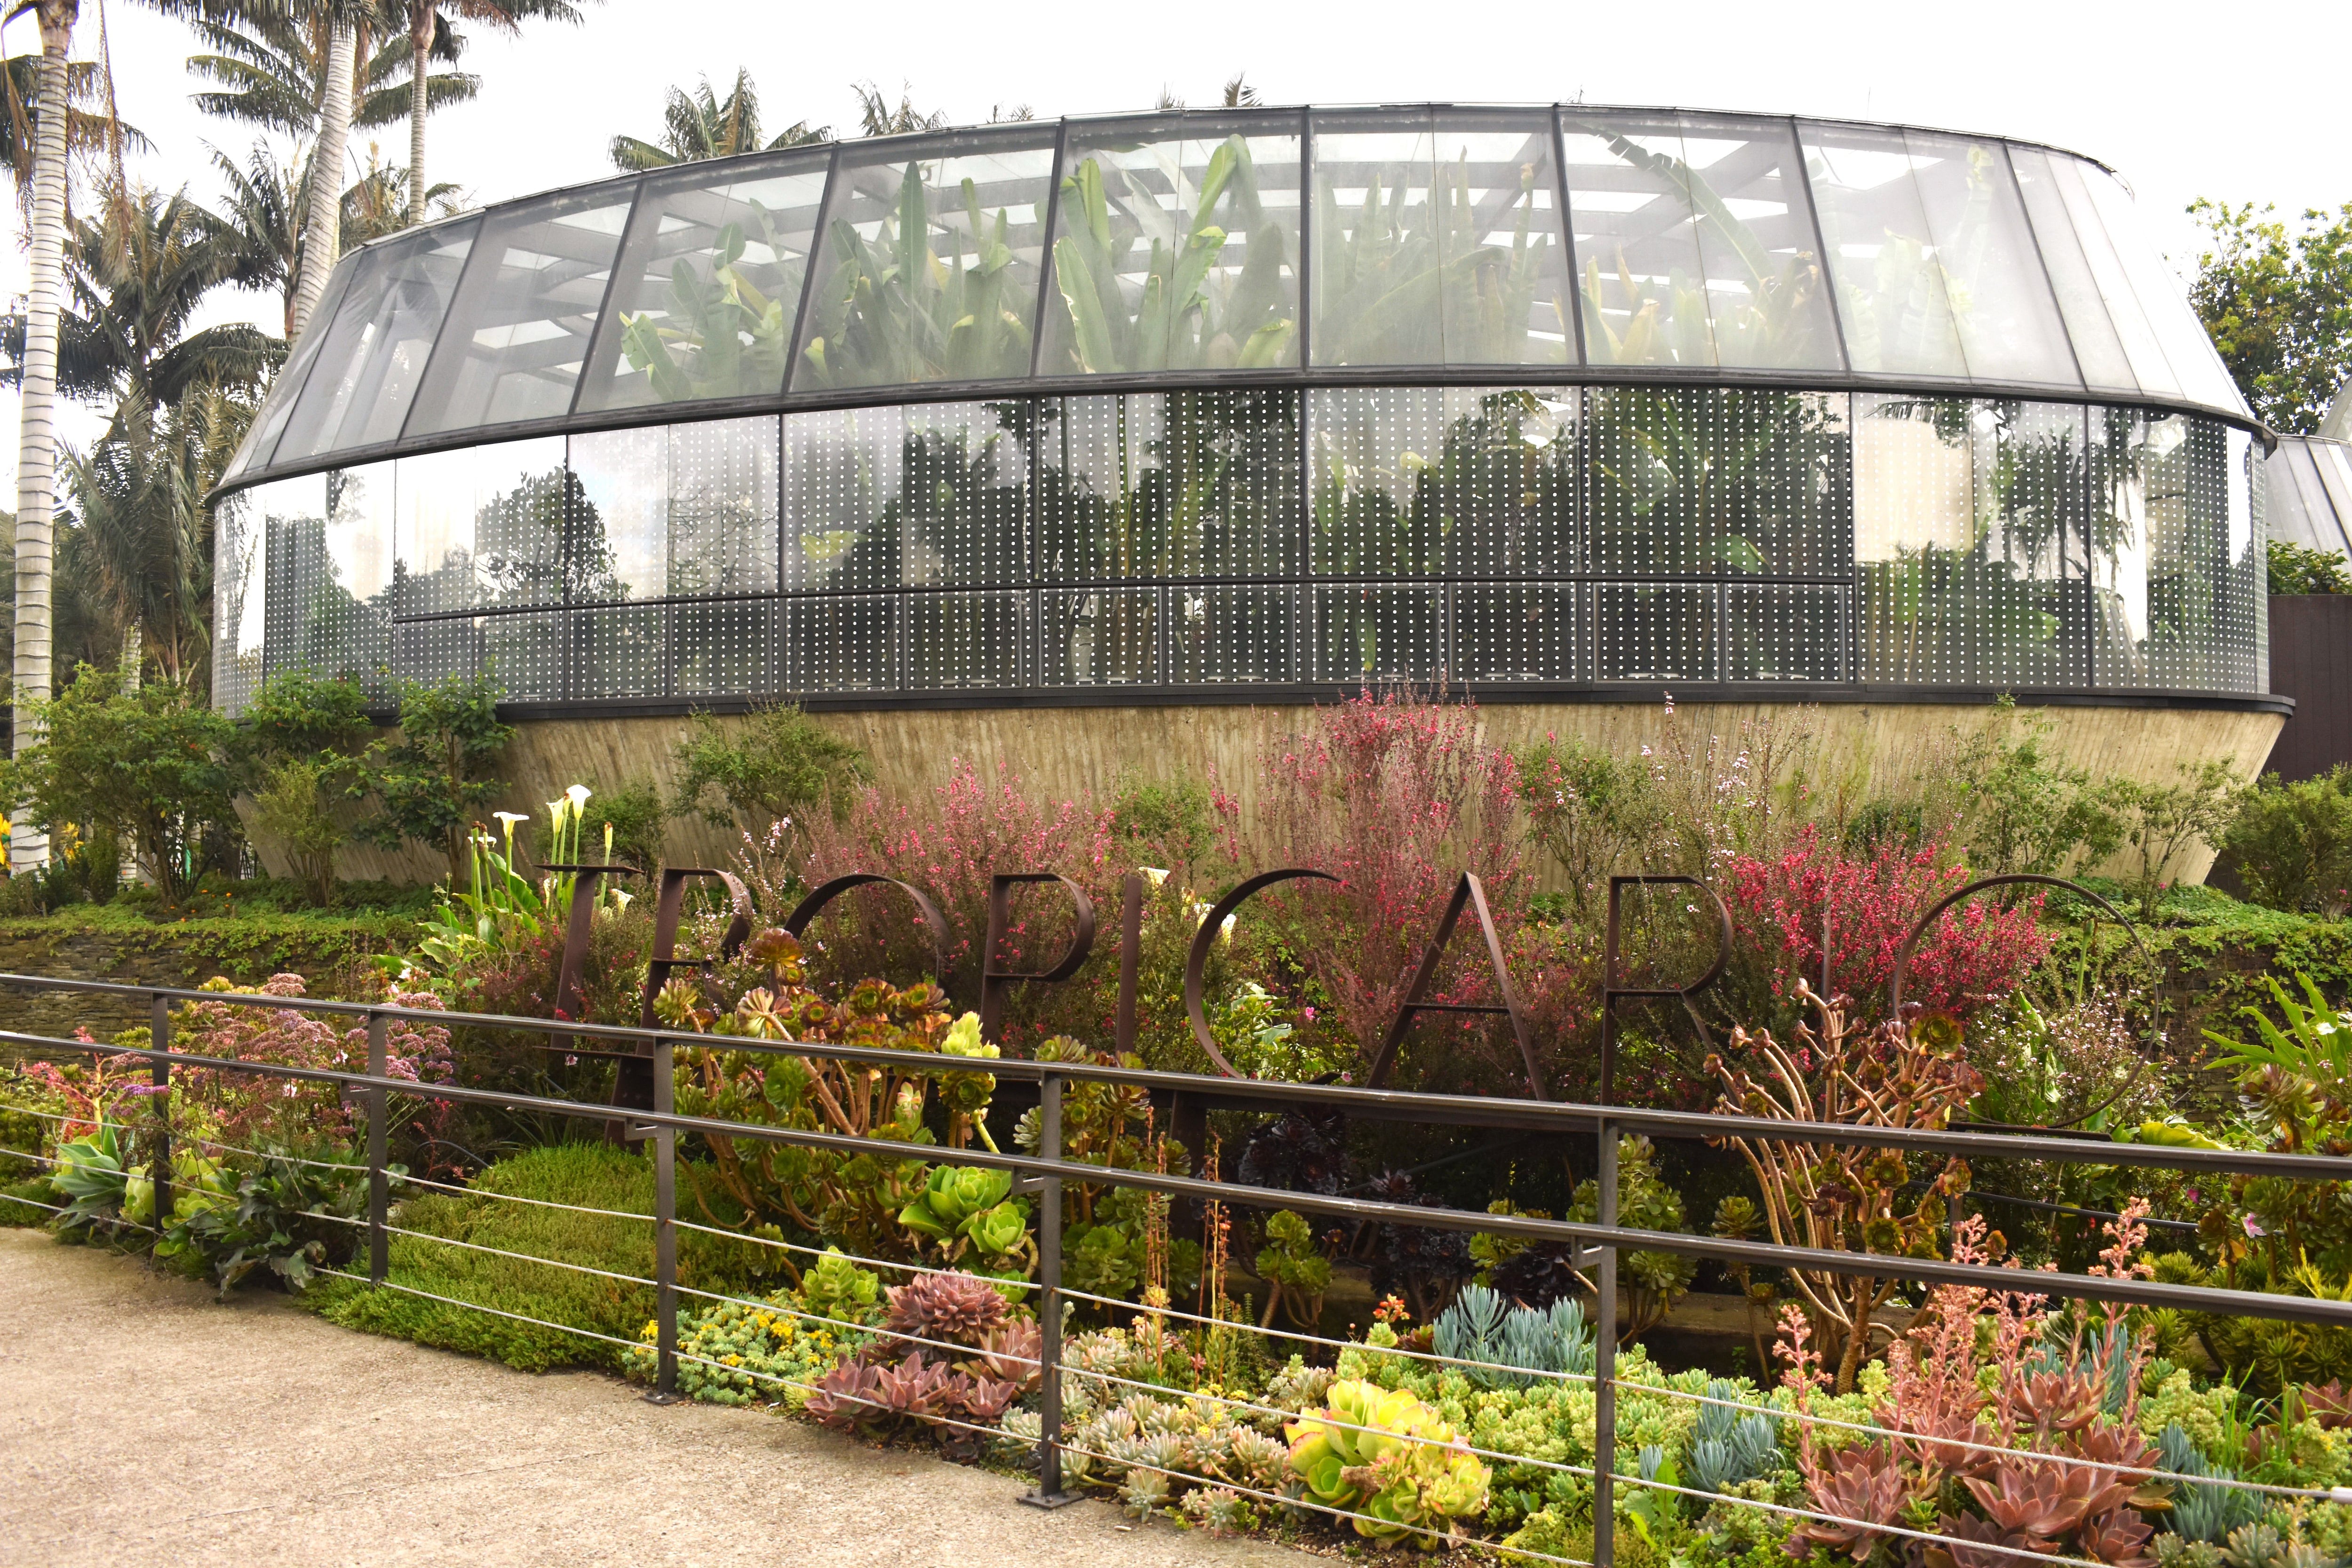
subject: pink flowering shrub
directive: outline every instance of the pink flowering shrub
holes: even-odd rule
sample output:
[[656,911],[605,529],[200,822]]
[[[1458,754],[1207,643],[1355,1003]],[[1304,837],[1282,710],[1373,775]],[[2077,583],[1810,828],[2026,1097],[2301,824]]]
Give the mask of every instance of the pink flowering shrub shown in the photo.
[[[1829,911],[1829,982],[1831,992],[1853,997],[1857,1016],[1882,1016],[1899,946],[1928,908],[1969,880],[1966,868],[1939,865],[1941,847],[1933,842],[1915,849],[1887,843],[1867,857],[1847,853],[1807,824],[1788,849],[1769,858],[1744,855],[1732,858],[1721,888],[1733,917],[1736,944],[1762,968],[1776,1004],[1793,998],[1798,979],[1821,986],[1823,910]],[[2011,994],[2048,950],[2035,920],[2040,900],[2009,909],[1983,897],[1947,911],[1923,938],[1906,972],[1905,1000],[1964,1016],[1985,1001]]]
[[[1101,930],[1095,963],[1116,965],[1118,877],[1129,868],[1113,863],[1109,812],[1082,801],[1044,805],[1031,799],[1009,767],[989,781],[972,763],[959,757],[928,801],[892,803],[877,789],[865,789],[838,825],[821,814],[807,824],[809,854],[803,877],[811,887],[850,871],[874,872],[922,889],[935,900],[950,928],[946,944],[955,973],[950,994],[959,1007],[976,1005],[991,879],[994,874],[1054,870],[1076,881],[1094,900]],[[863,889],[836,901],[812,932],[812,960],[827,976],[845,981],[876,974],[907,981],[929,972],[931,934],[922,930],[902,894]],[[1049,968],[1066,948],[1070,933],[1069,900],[1063,890],[1048,885],[1015,889],[999,963],[1008,970]],[[1058,999],[1039,999],[1038,987],[1022,987],[1015,1016]]]
[[[173,1016],[173,1048],[189,1054],[290,1067],[364,1072],[369,1058],[365,1025],[350,1027],[289,1008],[265,1008],[217,1000],[188,1003]],[[180,1068],[174,1075],[184,1103],[202,1108],[226,1143],[249,1149],[255,1137],[289,1138],[316,1133],[348,1136],[357,1129],[362,1114],[333,1084],[272,1079],[211,1068]],[[386,1076],[425,1083],[447,1083],[455,1078],[450,1033],[446,1027],[394,1019],[389,1029]],[[295,998],[305,995],[304,977],[291,973],[273,975],[259,987],[241,987],[217,977],[203,989],[222,994]],[[394,986],[383,1000],[392,1006],[440,1012],[444,1004],[430,992],[404,992]],[[445,1102],[423,1101],[418,1110],[428,1125],[437,1127],[448,1115]]]

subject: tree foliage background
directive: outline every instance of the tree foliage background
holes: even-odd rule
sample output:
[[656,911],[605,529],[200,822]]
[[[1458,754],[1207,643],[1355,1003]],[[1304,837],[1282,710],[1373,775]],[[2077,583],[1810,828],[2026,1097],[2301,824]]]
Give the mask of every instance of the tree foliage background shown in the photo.
[[2330,403],[2352,368],[2352,200],[2334,213],[2307,208],[2294,227],[2273,215],[2273,207],[2198,199],[2189,209],[2210,237],[2189,293],[2193,306],[2257,416],[2281,432],[2315,434]]

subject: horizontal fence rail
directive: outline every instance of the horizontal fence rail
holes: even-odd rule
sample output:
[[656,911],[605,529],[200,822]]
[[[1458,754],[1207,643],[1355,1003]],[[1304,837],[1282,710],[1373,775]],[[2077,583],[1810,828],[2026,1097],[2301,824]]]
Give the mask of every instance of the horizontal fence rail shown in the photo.
[[[173,1067],[333,1085],[367,1115],[368,1215],[341,1221],[366,1233],[366,1271],[325,1270],[363,1283],[642,1352],[642,1343],[425,1291],[387,1278],[392,1236],[596,1276],[656,1292],[654,1400],[676,1399],[679,1363],[700,1363],[781,1387],[813,1393],[814,1385],[685,1352],[678,1348],[679,1297],[751,1306],[826,1329],[969,1355],[970,1347],[677,1283],[679,1228],[818,1257],[831,1250],[678,1219],[674,1182],[677,1139],[690,1135],[1008,1171],[1039,1201],[1038,1353],[997,1359],[1036,1369],[1042,1410],[986,1424],[940,1415],[943,1426],[1034,1450],[1039,1486],[1024,1500],[1048,1507],[1072,1500],[1066,1468],[1104,1464],[1226,1489],[1277,1506],[1392,1527],[1397,1522],[1080,1446],[1063,1433],[1066,1399],[1118,1390],[1168,1394],[1168,1388],[1063,1362],[1066,1301],[1121,1310],[1138,1304],[1068,1287],[1061,1278],[1060,1215],[1064,1182],[1121,1187],[1247,1210],[1279,1208],[1369,1225],[1498,1236],[1561,1246],[1599,1278],[1591,1372],[1556,1372],[1471,1361],[1400,1346],[1370,1353],[1592,1386],[1596,1398],[1595,1455],[1615,1454],[1617,1263],[1624,1250],[1661,1252],[1746,1265],[2352,1329],[2352,1303],[2103,1275],[2049,1272],[1644,1229],[1618,1223],[1619,1142],[1628,1131],[1719,1141],[1732,1137],[2315,1182],[2352,1180],[2352,1158],[2095,1142],[2062,1136],[1855,1126],[1591,1104],[1501,1100],[1335,1084],[1296,1084],[1073,1063],[958,1058],[819,1042],[780,1042],[579,1022],[0,973],[0,985],[146,1000],[153,1021],[146,1047],[0,1030],[0,1044],[147,1063],[159,1116],[110,1124],[157,1138],[156,1215],[170,1214],[168,1089]],[[1379,1121],[1596,1138],[1598,1222],[1554,1220],[1244,1185],[1178,1173],[1118,1169],[1061,1157],[1061,1104],[1066,1086],[1091,1081],[1175,1093],[1211,1108],[1268,1110],[1304,1108]],[[984,1073],[1039,1086],[1040,1137],[1036,1154],[917,1143],[677,1113],[670,1095],[678,1047],[881,1065],[928,1075]],[[627,1126],[651,1147],[656,1171],[654,1214],[593,1209],[398,1174],[386,1167],[391,1095]],[[646,1110],[391,1077],[385,1070],[389,1026],[395,1021],[604,1041],[650,1060],[656,1103]],[[395,1184],[652,1224],[656,1266],[652,1279],[440,1237],[392,1224],[388,1205]],[[369,1071],[299,1067],[193,1053],[171,1045],[169,1007],[181,1001],[352,1018],[367,1025]],[[1592,1561],[1481,1542],[1517,1559],[1614,1568],[1613,1489],[1626,1485],[2022,1561],[2097,1566],[2079,1558],[1706,1491],[1656,1479],[1455,1443],[1487,1462],[1574,1476],[1593,1486]],[[1642,1384],[1638,1392],[1835,1430],[2111,1471],[2117,1477],[2352,1504],[2352,1488],[2295,1488],[1937,1436]],[[1269,1325],[1232,1327],[1336,1352],[1367,1347]],[[1296,1414],[1221,1394],[1183,1395],[1258,1418]],[[849,1262],[910,1274],[955,1271],[846,1254]],[[1171,1307],[1139,1309],[1155,1321],[1213,1321]],[[190,1137],[212,1151],[294,1159]],[[32,1111],[59,1123],[89,1120]],[[8,1151],[34,1166],[55,1163]]]

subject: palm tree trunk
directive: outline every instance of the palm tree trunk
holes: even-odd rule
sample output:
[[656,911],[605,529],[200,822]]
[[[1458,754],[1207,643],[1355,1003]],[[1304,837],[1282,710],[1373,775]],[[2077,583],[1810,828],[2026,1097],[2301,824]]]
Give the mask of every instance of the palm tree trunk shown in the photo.
[[425,222],[427,186],[425,174],[425,123],[428,108],[429,49],[436,29],[437,0],[411,0],[412,97],[410,114],[409,224]]
[[307,322],[340,256],[341,198],[346,141],[352,107],[356,32],[351,24],[339,18],[331,24],[326,76],[321,97],[320,134],[312,157],[305,239],[291,327],[297,337]]
[[[66,210],[68,51],[79,0],[41,0],[37,13],[43,47],[37,88],[26,342],[21,369],[21,416],[16,555],[15,699],[12,753],[20,755],[40,740],[40,729],[29,707],[51,696],[53,521],[57,455],[53,421]],[[47,837],[20,810],[13,826],[9,857],[11,871],[39,867],[47,860]]]

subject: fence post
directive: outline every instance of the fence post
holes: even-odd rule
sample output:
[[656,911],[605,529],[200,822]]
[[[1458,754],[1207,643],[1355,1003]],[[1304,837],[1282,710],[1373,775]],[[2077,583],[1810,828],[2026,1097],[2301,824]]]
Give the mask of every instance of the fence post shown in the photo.
[[[1023,1503],[1053,1510],[1079,1500],[1063,1488],[1059,1438],[1062,1421],[1061,1350],[1063,1307],[1061,1294],[1062,1184],[1057,1175],[1046,1174],[1040,1179],[1039,1254],[1041,1288],[1039,1297],[1041,1401],[1037,1489],[1022,1496]],[[1053,1161],[1060,1160],[1064,1079],[1049,1072],[1040,1079],[1039,1158]]]
[[[1613,1478],[1616,1449],[1614,1364],[1618,1309],[1618,1248],[1604,1243],[1599,1265],[1598,1295],[1593,1367],[1596,1401],[1593,1520],[1593,1562],[1596,1568],[1613,1568]],[[1619,1222],[1619,1130],[1613,1122],[1604,1119],[1599,1125],[1598,1225],[1613,1228]]]
[[[170,1124],[170,1062],[165,1057],[151,1057],[151,1081],[155,1087],[155,1145],[149,1164],[154,1205],[154,1226],[159,1237],[169,1227],[175,1203],[173,1183],[173,1154]],[[161,994],[151,996],[151,1044],[156,1051],[168,1051],[172,1041],[168,1003]]]
[[[675,1129],[666,1124],[653,1129],[656,1185],[655,1244],[657,1300],[656,1387],[647,1397],[653,1403],[667,1404],[677,1401],[677,1323]],[[665,1117],[674,1112],[674,1073],[672,1047],[667,1039],[657,1039],[651,1053],[654,1111]]]
[[[388,1272],[388,1177],[387,1173],[388,1110],[387,1090],[380,1085],[373,1085],[367,1089],[369,1200],[369,1278],[372,1285],[383,1285]],[[380,1079],[387,1075],[389,1018],[373,1011],[367,1015],[368,1075]]]

